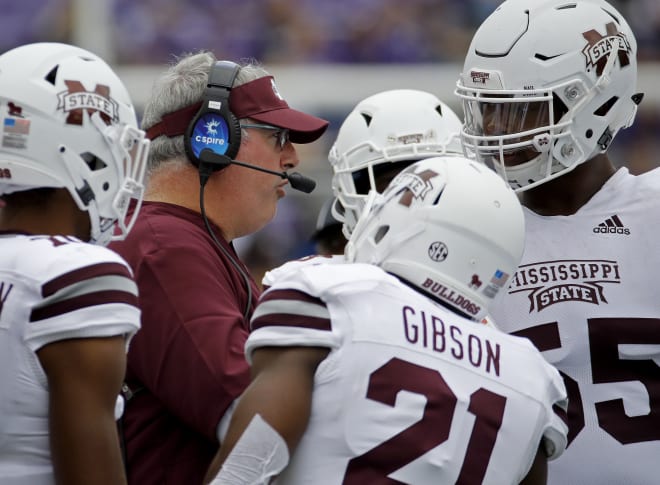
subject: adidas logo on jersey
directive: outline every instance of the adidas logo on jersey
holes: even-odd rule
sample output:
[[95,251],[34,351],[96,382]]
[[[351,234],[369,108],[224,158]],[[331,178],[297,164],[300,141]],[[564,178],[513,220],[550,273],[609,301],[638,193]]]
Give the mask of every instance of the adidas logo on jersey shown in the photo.
[[593,228],[593,232],[599,234],[619,234],[630,235],[630,230],[625,227],[617,215],[613,215],[597,226]]

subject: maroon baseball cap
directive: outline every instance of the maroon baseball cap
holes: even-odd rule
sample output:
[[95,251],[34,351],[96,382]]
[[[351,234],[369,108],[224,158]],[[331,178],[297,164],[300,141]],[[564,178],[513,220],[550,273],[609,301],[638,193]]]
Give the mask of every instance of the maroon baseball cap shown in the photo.
[[[327,128],[329,123],[325,120],[291,108],[278,91],[272,76],[265,76],[238,86],[231,89],[229,97],[229,107],[234,116],[239,119],[247,118],[289,130],[289,138],[293,143],[302,144],[310,143],[320,138]],[[154,139],[162,135],[171,137],[184,134],[188,125],[200,107],[201,103],[194,104],[163,116],[163,120],[147,130],[147,138]]]
[[287,129],[289,130],[291,142],[305,144],[317,140],[325,131],[328,125],[327,121],[297,110],[290,108],[288,104],[280,94],[272,76],[266,76],[233,88],[229,97],[229,104],[231,112],[238,118],[250,118],[260,122]]

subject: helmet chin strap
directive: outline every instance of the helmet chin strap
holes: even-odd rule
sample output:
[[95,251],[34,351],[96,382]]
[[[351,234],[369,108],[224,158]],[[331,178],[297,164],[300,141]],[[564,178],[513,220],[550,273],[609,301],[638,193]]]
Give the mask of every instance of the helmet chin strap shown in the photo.
[[352,231],[345,247],[345,255],[348,261],[354,262],[357,255],[357,249],[355,245],[355,239],[365,237],[362,233],[364,232],[368,223],[371,219],[371,217],[366,217],[371,211],[372,207],[376,201],[382,199],[382,195],[374,190],[370,190],[367,196],[364,206],[355,226]]
[[89,206],[88,211],[91,225],[90,232],[90,241],[88,242],[98,245],[107,246],[110,242],[112,238],[112,227],[115,225],[110,225],[111,228],[107,230],[102,230],[100,220],[100,216],[98,212],[98,208],[96,202],[92,201]]

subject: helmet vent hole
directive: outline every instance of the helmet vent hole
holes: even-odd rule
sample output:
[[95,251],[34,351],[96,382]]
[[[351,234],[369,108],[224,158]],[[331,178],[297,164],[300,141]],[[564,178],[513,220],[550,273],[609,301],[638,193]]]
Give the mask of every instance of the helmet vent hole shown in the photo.
[[435,108],[435,110],[442,118],[443,114],[442,111],[442,107],[439,103]]
[[602,10],[611,17],[613,18],[613,19],[617,24],[618,26],[621,23],[619,18],[610,11],[604,8]]
[[616,96],[614,96],[600,106],[594,113],[597,116],[603,117],[607,115],[607,114],[614,105],[618,100],[619,98]]
[[384,226],[380,226],[374,235],[374,239],[375,243],[379,243],[385,236],[389,231],[390,227],[391,226],[385,225]]
[[100,170],[108,166],[102,159],[101,159],[95,155],[86,151],[85,153],[80,154],[80,156],[87,164],[91,171],[95,171]]
[[555,9],[560,10],[576,8],[576,3],[570,3],[558,7]]
[[107,182],[106,181],[103,185],[103,189],[104,191],[108,191],[110,187],[110,184]]
[[365,113],[361,113],[361,114],[365,121],[367,126],[370,126],[372,120],[372,116],[369,115]]
[[548,56],[540,53],[536,53],[534,56],[535,58],[540,60],[543,61],[547,61],[563,55],[564,54],[560,54],[550,55]]
[[56,65],[45,77],[45,80],[53,85],[57,84],[56,83],[57,74],[59,66],[60,65]]
[[585,134],[586,138],[589,139],[593,136],[593,130],[589,129],[588,129]]

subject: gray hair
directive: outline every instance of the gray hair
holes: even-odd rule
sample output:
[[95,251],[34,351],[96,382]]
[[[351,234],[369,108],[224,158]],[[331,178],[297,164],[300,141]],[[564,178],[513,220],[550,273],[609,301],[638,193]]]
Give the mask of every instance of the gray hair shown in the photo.
[[[192,105],[201,100],[207,84],[210,71],[216,60],[213,53],[206,51],[202,51],[197,53],[184,55],[155,81],[150,98],[146,104],[141,125],[143,129],[147,130],[162,120],[164,115]],[[149,153],[148,168],[149,174],[164,165],[188,163],[185,152],[183,135],[173,137],[161,136],[151,141]],[[267,71],[260,66],[255,60],[250,59],[240,63],[241,67],[234,82],[233,87],[270,75]]]

